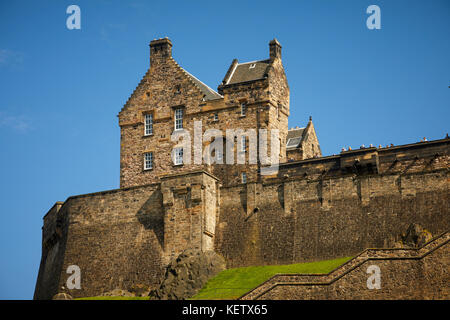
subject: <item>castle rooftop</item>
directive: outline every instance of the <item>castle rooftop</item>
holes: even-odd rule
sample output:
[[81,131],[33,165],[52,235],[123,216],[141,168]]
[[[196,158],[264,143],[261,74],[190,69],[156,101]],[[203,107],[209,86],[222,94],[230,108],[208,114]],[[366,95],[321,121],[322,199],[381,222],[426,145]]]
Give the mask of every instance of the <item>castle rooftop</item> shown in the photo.
[[260,61],[254,61],[243,63],[234,63],[234,65],[230,75],[228,79],[226,80],[225,85],[257,80],[267,77],[268,69],[270,65],[270,60],[264,60]]

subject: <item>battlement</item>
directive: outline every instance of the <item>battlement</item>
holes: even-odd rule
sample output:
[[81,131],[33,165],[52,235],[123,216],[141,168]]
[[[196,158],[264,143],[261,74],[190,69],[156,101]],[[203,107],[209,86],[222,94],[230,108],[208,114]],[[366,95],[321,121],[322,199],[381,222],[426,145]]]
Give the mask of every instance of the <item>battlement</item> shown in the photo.
[[[339,176],[345,174],[396,174],[400,173],[404,174],[427,171],[440,170],[447,170],[449,165],[450,145],[450,138],[409,144],[382,148],[364,148],[341,152],[339,155],[335,155],[289,162],[280,164],[280,169],[277,178],[285,178],[303,176],[308,178],[315,177],[324,177]],[[272,177],[267,180],[274,179]]]

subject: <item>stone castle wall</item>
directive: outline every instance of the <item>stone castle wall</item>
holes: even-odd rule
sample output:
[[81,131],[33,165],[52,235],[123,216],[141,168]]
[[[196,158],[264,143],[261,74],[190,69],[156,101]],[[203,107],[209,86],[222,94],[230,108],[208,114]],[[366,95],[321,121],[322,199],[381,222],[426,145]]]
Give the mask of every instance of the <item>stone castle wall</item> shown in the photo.
[[[395,241],[395,237],[404,232],[411,223],[419,223],[435,235],[450,229],[449,208],[449,139],[380,150],[365,149],[330,157],[308,160],[281,165],[278,177],[268,179],[261,183],[250,183],[244,186],[221,188],[221,207],[215,249],[225,257],[230,267],[267,264],[283,264],[326,259],[354,255],[369,247],[387,247]],[[353,163],[359,157],[360,168],[347,167],[348,163]],[[372,160],[376,162],[373,168],[369,169]],[[370,160],[363,166],[365,156]]]
[[[97,295],[115,288],[127,289],[134,284],[156,285],[164,267],[170,259],[186,248],[196,246],[206,250],[211,248],[225,257],[228,267],[292,263],[356,255],[364,249],[386,247],[412,223],[419,223],[435,235],[450,229],[448,210],[449,206],[448,173],[450,139],[422,143],[385,149],[363,149],[328,157],[283,164],[277,176],[267,178],[262,182],[223,187],[218,179],[203,171],[164,177],[161,183],[72,197],[54,206],[44,218],[42,260],[34,298],[50,298],[58,292],[65,291],[76,297]],[[62,290],[68,277],[67,266],[77,264],[82,271],[82,290]]]

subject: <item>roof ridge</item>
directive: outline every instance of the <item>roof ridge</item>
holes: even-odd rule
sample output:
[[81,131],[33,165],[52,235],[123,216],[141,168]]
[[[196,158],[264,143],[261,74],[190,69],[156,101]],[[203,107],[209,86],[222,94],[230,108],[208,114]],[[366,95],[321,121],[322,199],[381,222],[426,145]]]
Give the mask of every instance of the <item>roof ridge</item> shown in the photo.
[[262,62],[267,62],[268,60],[269,59],[265,59],[263,60],[256,60],[247,62],[239,63],[237,64],[240,65],[253,63]]
[[[203,82],[193,75],[186,70],[182,67],[172,58],[171,59],[175,64],[183,73],[187,75],[190,82],[199,90],[203,93],[205,94],[205,92],[203,90],[196,81],[197,81],[202,85],[212,94],[218,99],[224,97]],[[211,100],[213,99],[208,99]]]

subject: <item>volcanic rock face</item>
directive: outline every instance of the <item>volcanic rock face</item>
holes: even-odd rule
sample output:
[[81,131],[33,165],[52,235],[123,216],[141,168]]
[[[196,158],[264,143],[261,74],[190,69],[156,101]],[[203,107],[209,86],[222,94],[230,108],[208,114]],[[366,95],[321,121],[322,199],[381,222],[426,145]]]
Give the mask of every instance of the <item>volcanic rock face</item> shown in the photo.
[[419,248],[432,239],[432,234],[421,226],[419,224],[413,223],[408,227],[407,232],[400,235],[401,241],[396,242],[393,247],[401,248],[408,247]]
[[218,273],[226,268],[225,260],[219,255],[213,251],[202,252],[201,250],[188,249],[183,252],[175,259],[170,262],[167,268],[159,288],[151,291],[149,295],[151,299],[178,300],[183,300],[191,297],[197,293],[206,283],[208,279],[214,276]]

